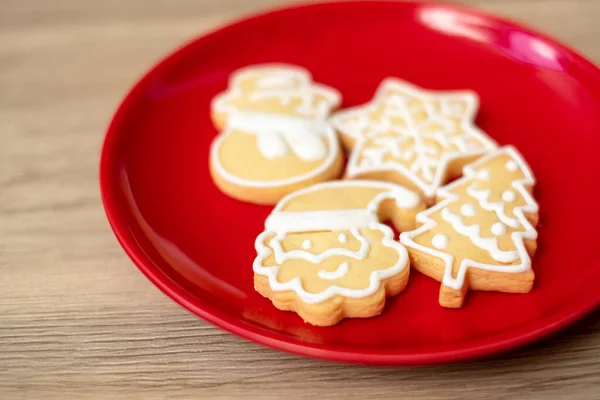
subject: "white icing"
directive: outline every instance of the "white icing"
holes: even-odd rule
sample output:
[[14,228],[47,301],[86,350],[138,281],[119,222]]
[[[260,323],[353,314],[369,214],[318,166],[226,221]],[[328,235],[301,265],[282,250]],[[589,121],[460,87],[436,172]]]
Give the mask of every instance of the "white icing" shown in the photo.
[[[442,284],[457,291],[462,288],[468,268],[476,268],[489,271],[494,271],[506,273],[517,273],[531,270],[531,260],[524,244],[525,239],[533,240],[537,239],[537,232],[527,219],[524,214],[538,212],[538,207],[536,202],[525,188],[534,185],[535,181],[532,173],[518,152],[512,147],[506,146],[483,157],[474,163],[465,167],[463,177],[439,190],[438,195],[444,199],[429,209],[417,214],[417,221],[422,224],[418,229],[408,232],[403,232],[400,236],[400,242],[405,245],[444,260],[445,268]],[[453,267],[454,257],[449,254],[415,243],[414,238],[428,231],[436,226],[437,222],[428,216],[445,209],[452,202],[457,200],[458,196],[451,193],[452,189],[473,180],[477,176],[476,168],[491,159],[502,154],[507,154],[516,162],[524,174],[524,178],[513,181],[511,185],[515,191],[519,192],[524,199],[525,204],[514,208],[513,212],[517,218],[518,225],[524,230],[511,233],[511,238],[516,248],[519,262],[513,265],[497,265],[480,263],[466,258],[462,260],[459,266],[457,275],[453,277]],[[480,205],[485,209],[496,211],[500,218],[499,212],[503,212],[503,206],[497,207],[497,203],[487,203],[489,208],[484,207],[480,200]],[[489,192],[479,198],[487,199]],[[476,193],[487,192],[473,189]],[[472,184],[468,189],[473,188]]]
[[271,214],[267,219],[265,225],[266,229],[271,231],[302,232],[332,230],[346,230],[355,227],[362,228],[378,222],[377,217],[373,212],[363,209],[352,209],[348,210],[332,210],[302,211],[298,212],[292,211],[283,211]]
[[413,208],[417,206],[420,202],[420,197],[416,193],[406,189],[400,186],[396,186],[395,190],[388,192],[383,192],[377,195],[369,204],[368,209],[373,212],[376,212],[378,208],[380,203],[385,200],[390,199],[395,201],[397,207],[402,208]]
[[323,261],[328,257],[335,256],[345,256],[359,260],[366,258],[370,249],[370,245],[367,239],[361,235],[358,228],[353,228],[349,230],[355,238],[360,242],[360,248],[356,251],[344,248],[330,248],[318,254],[313,253],[302,250],[296,249],[289,251],[284,251],[281,243],[287,235],[285,232],[278,232],[269,242],[269,244],[273,250],[274,257],[277,263],[281,264],[287,261],[295,259],[302,259],[314,263],[319,263]]
[[215,109],[225,112],[235,111],[234,107],[225,105],[225,99],[242,97],[242,81],[249,78],[256,78],[256,90],[249,92],[249,100],[258,101],[265,99],[275,99],[288,106],[294,99],[296,103],[295,111],[302,116],[324,119],[331,110],[341,103],[341,94],[335,90],[313,82],[310,73],[304,69],[292,65],[276,64],[250,65],[237,71],[232,75],[227,93],[216,98],[213,102]]
[[490,174],[488,170],[483,169],[478,172],[476,176],[478,180],[487,180],[490,178]]
[[286,75],[267,75],[261,77],[257,79],[256,84],[258,88],[265,89],[269,89],[285,87],[289,88],[293,88],[296,84],[296,80],[294,76]]
[[466,204],[462,205],[460,210],[463,215],[468,217],[472,217],[476,215],[476,209],[474,205],[472,204]]
[[512,160],[509,160],[505,165],[506,169],[513,172],[518,170],[518,166],[517,163]]
[[442,103],[442,111],[443,113],[448,115],[460,117],[462,113],[466,112],[464,105],[463,105],[459,103],[445,102],[446,103]]
[[[473,119],[478,106],[478,100],[475,94],[467,91],[455,92],[442,92],[428,91],[394,78],[388,78],[381,84],[375,97],[369,104],[341,111],[336,114],[330,119],[338,131],[353,138],[356,143],[350,155],[346,175],[352,179],[373,173],[394,171],[400,173],[413,183],[429,198],[433,198],[436,191],[443,183],[448,165],[457,159],[479,156],[496,147],[495,143],[475,126]],[[424,121],[417,123],[414,118],[414,111],[403,106],[407,101],[405,97],[398,98],[384,94],[390,90],[402,92],[408,98],[422,100],[427,117]],[[366,139],[385,134],[395,132],[403,139],[410,138],[414,143],[414,153],[409,157],[404,157],[405,150],[400,150],[401,140],[387,140],[374,142],[371,146]],[[450,111],[458,100],[465,104],[460,122],[456,123],[449,118],[455,118]],[[383,103],[386,107],[379,121],[372,121],[368,115],[380,108]],[[428,143],[423,139],[432,139],[446,149],[440,160],[431,156],[439,154],[439,148]],[[393,160],[384,161],[386,153],[401,159],[411,160],[410,167]],[[441,113],[433,107],[433,101],[440,101],[443,109]],[[462,136],[447,136],[448,129],[454,133],[461,132]],[[447,150],[452,144],[460,150]],[[399,124],[396,118],[401,118],[404,124]],[[439,128],[431,130],[432,124]],[[366,155],[369,161],[363,160]]]
[[504,209],[505,205],[503,202],[499,202],[493,203],[488,201],[489,195],[491,194],[491,190],[480,190],[475,188],[473,184],[467,188],[467,193],[471,196],[475,198],[479,201],[479,205],[484,209],[488,211],[494,211],[500,220],[507,225],[513,228],[517,228],[519,226],[519,222],[517,218],[512,218],[507,216]]
[[[339,156],[339,144],[334,128],[325,120],[331,110],[341,103],[341,95],[335,90],[312,82],[311,76],[306,70],[288,65],[273,64],[244,68],[233,74],[227,92],[217,96],[212,103],[212,110],[227,115],[227,128],[212,141],[210,153],[210,161],[216,173],[225,180],[238,186],[257,188],[271,188],[297,184],[316,178],[332,168]],[[254,180],[243,178],[228,171],[222,162],[221,151],[223,140],[234,131],[241,131],[245,133],[257,135],[257,149],[268,159],[273,159],[287,155],[291,151],[298,157],[306,162],[322,161],[314,168],[296,176],[277,180]],[[296,111],[301,117],[277,114],[240,111],[231,101],[244,95],[241,88],[241,82],[248,77],[258,77],[256,85],[260,90],[251,93],[249,97],[258,98],[252,94],[261,92],[265,95],[277,97],[282,104],[289,103],[292,96],[299,99]],[[278,90],[272,90],[277,85]],[[322,100],[316,102],[317,97]]]
[[519,255],[517,251],[504,251],[499,249],[498,244],[498,239],[494,237],[492,238],[484,238],[480,236],[481,229],[480,225],[476,224],[468,226],[464,224],[459,216],[452,214],[448,208],[444,208],[441,212],[442,218],[451,224],[454,230],[461,234],[466,236],[478,247],[487,251],[494,260],[503,263],[509,263],[519,258]]
[[314,120],[285,116],[256,113],[238,112],[233,112],[228,119],[228,127],[233,130],[237,130],[258,135],[258,148],[264,156],[270,159],[286,155],[289,147],[300,158],[305,161],[314,161],[325,158],[327,154],[327,146],[322,138],[327,130],[327,122],[322,120]]
[[252,112],[232,111],[227,122],[228,127],[246,132],[252,134],[260,135],[264,132],[270,132],[275,131],[292,137],[302,135],[314,134],[324,136],[326,132],[328,124],[325,120],[319,119],[309,119],[286,115]]
[[[279,270],[279,265],[266,267],[262,265],[264,260],[272,253],[263,243],[267,236],[273,234],[273,232],[265,231],[258,236],[255,242],[255,247],[258,254],[253,263],[253,271],[258,274],[267,276],[269,281],[270,288],[274,291],[285,291],[292,290],[300,297],[303,302],[310,303],[319,303],[327,300],[337,295],[354,298],[363,298],[371,295],[379,289],[382,280],[396,275],[408,266],[408,255],[405,247],[393,239],[393,231],[387,226],[383,224],[377,224],[369,228],[380,230],[385,235],[381,242],[384,246],[392,248],[399,254],[399,258],[397,262],[388,268],[372,271],[369,278],[369,286],[363,289],[354,289],[333,285],[328,287],[325,291],[318,293],[312,293],[304,290],[301,279],[297,277],[285,283],[279,282],[277,278]],[[307,258],[300,257],[309,261]]]
[[344,187],[353,187],[379,189],[383,190],[368,203],[367,210],[372,212],[377,210],[381,202],[385,200],[391,199],[395,201],[397,207],[410,209],[419,205],[421,201],[419,195],[415,192],[402,186],[386,182],[365,180],[333,180],[335,181],[323,182],[301,189],[290,194],[285,197],[276,205],[271,214],[282,211],[290,201],[299,196],[324,189]]
[[338,156],[339,146],[335,132],[331,127],[327,127],[325,138],[327,145],[327,156],[317,167],[300,175],[278,180],[251,180],[237,176],[228,171],[221,162],[220,151],[221,145],[225,137],[232,132],[229,128],[221,133],[213,142],[211,146],[211,162],[219,176],[230,182],[239,186],[258,188],[270,188],[291,185],[307,181],[313,179],[329,170],[335,162]]
[[349,264],[348,262],[344,262],[340,264],[336,270],[332,272],[325,270],[322,269],[317,272],[317,274],[320,278],[328,280],[333,280],[341,278],[346,275],[349,269]]
[[285,139],[281,133],[277,131],[268,131],[258,135],[257,144],[259,149],[264,156],[269,159],[273,159],[285,156],[288,152],[288,145]]
[[506,234],[507,230],[507,229],[506,225],[501,222],[497,222],[493,224],[491,228],[491,233],[495,235],[496,236],[502,236]]
[[389,96],[385,101],[386,105],[390,106],[388,107],[402,108],[406,106],[408,102],[408,99],[400,95],[395,95]]
[[304,240],[302,244],[302,248],[305,250],[309,250],[312,246],[312,242],[309,240]]
[[287,138],[289,144],[295,154],[301,159],[308,162],[315,161],[325,158],[327,154],[327,148],[321,137],[305,132],[305,135],[288,135]]
[[[338,295],[355,298],[362,298],[373,294],[379,289],[382,280],[397,274],[408,266],[408,255],[406,249],[394,239],[394,233],[388,226],[379,222],[376,214],[382,201],[393,199],[398,207],[412,208],[421,203],[416,193],[405,188],[384,182],[368,181],[333,181],[321,183],[302,189],[283,198],[274,209],[265,224],[266,228],[257,238],[255,242],[257,256],[253,264],[254,272],[268,277],[270,287],[274,291],[294,291],[305,303],[319,303]],[[332,256],[344,256],[359,260],[367,259],[371,248],[369,241],[360,234],[360,227],[378,230],[383,233],[382,244],[395,250],[399,256],[398,261],[390,267],[372,271],[369,277],[369,286],[360,290],[334,285],[329,286],[324,292],[314,293],[305,291],[299,277],[283,283],[278,281],[279,265],[289,260],[299,259],[314,263],[319,263]],[[299,196],[310,192],[337,187],[357,187],[385,189],[386,191],[374,196],[365,209],[354,210],[308,211],[283,211],[287,204]],[[318,255],[298,248],[285,253],[281,244],[289,232],[331,230],[347,230],[360,242],[360,248],[356,250],[341,248],[328,248]],[[330,277],[325,279],[337,279],[348,272],[343,262],[334,272],[320,270],[321,274]],[[263,261],[272,254],[275,258],[276,266],[264,266]],[[345,233],[339,233],[338,240],[342,243],[346,243],[348,239]],[[266,247],[264,242],[268,237],[272,237]],[[340,228],[341,224],[347,226],[357,224],[348,228]]]
[[438,249],[443,249],[447,248],[449,241],[448,236],[443,234],[437,234],[433,237],[432,241],[432,245]]
[[293,100],[293,99],[298,97],[298,95],[292,91],[280,90],[270,90],[268,91],[264,91],[254,92],[249,95],[250,101],[256,102],[267,99],[274,98],[278,99],[283,105],[289,105]]
[[506,201],[507,202],[514,202],[516,199],[516,195],[513,191],[507,190],[508,191],[504,191],[502,195],[502,200]]

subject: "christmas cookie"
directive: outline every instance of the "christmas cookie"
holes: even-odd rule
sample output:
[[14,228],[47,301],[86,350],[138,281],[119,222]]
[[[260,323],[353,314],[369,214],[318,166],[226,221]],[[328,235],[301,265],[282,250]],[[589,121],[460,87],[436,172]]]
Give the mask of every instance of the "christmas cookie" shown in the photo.
[[417,215],[418,229],[400,234],[400,242],[408,248],[413,268],[441,282],[439,302],[443,307],[458,308],[462,306],[468,289],[520,293],[530,292],[534,281],[534,274],[531,268],[531,258],[536,250],[538,206],[532,195],[534,180],[531,170],[517,151],[511,147],[504,147],[490,153],[464,168],[463,177],[439,190],[435,206]]
[[281,200],[265,222],[265,230],[257,238],[255,244],[257,255],[253,265],[255,290],[271,300],[277,309],[294,311],[310,324],[324,326],[332,325],[347,317],[371,317],[381,313],[387,297],[395,295],[404,289],[409,277],[409,261],[406,249],[395,240],[393,230],[381,221],[390,220],[401,231],[415,228],[415,215],[426,207],[416,192],[389,183],[370,181],[332,181],[311,186],[298,191]]
[[212,143],[210,155],[210,171],[216,185],[229,196],[245,201],[262,204],[274,204],[287,194],[314,183],[338,177],[341,173],[343,161],[336,134],[327,119],[331,111],[339,106],[342,97],[335,89],[313,83],[309,73],[301,68],[285,65],[261,65],[244,68],[234,73],[230,80],[228,89],[213,100],[210,112],[215,126],[222,131]]
[[382,83],[372,101],[365,105],[347,109],[336,113],[331,120],[340,135],[345,148],[352,149],[345,176],[354,179],[375,179],[397,183],[419,192],[428,202],[432,204],[437,188],[459,176],[463,167],[497,146],[492,140],[473,124],[478,107],[478,96],[471,91],[432,91],[422,89],[395,78],[387,78]]

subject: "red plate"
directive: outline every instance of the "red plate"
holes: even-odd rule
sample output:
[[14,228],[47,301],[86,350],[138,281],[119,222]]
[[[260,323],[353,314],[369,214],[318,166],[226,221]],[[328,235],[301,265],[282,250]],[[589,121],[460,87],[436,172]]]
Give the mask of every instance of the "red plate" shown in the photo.
[[[568,324],[600,304],[599,212],[584,202],[595,202],[600,195],[597,156],[600,145],[600,71],[585,59],[551,39],[506,21],[453,6],[383,2],[355,2],[314,5],[285,9],[243,20],[193,41],[158,64],[129,92],[108,130],[101,163],[102,195],[108,218],[122,246],[145,275],[170,297],[201,317],[225,329],[259,343],[300,354],[340,361],[380,364],[418,364],[448,362],[486,355],[533,341]],[[481,95],[482,104],[478,124],[501,144],[513,144],[523,153],[538,178],[536,194],[541,210],[539,251],[533,262],[537,277],[535,289],[528,295],[472,292],[463,310],[448,310],[438,306],[438,283],[415,272],[405,292],[390,300],[382,316],[364,320],[348,320],[330,328],[316,328],[303,323],[297,315],[279,311],[253,290],[251,265],[255,254],[253,242],[271,208],[238,202],[217,191],[208,174],[209,145],[217,133],[209,120],[209,100],[226,88],[229,73],[242,66],[265,62],[285,62],[304,66],[313,73],[316,81],[335,87],[343,93],[345,107],[368,101],[382,78],[394,75],[431,89],[473,89]]]

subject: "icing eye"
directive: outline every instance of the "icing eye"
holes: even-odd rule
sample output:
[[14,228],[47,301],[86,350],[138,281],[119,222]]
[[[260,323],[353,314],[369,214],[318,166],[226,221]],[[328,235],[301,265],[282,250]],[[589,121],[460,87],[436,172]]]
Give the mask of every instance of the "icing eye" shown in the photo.
[[510,171],[516,171],[518,168],[518,166],[516,162],[512,160],[509,160],[505,165],[506,169]]
[[347,241],[347,235],[343,233],[340,233],[338,237],[339,242],[342,243],[346,243]]
[[466,216],[471,217],[476,215],[476,210],[474,205],[472,204],[466,204],[462,205],[460,210],[462,214]]
[[506,234],[507,230],[507,229],[506,225],[500,222],[497,222],[493,224],[491,228],[491,233],[495,235],[496,236],[501,236]]
[[502,200],[506,201],[507,202],[512,202],[516,200],[516,195],[513,191],[509,190],[507,190],[503,192],[502,196]]
[[305,250],[307,250],[311,248],[312,246],[312,242],[309,240],[304,240],[302,244],[302,248]]
[[438,249],[445,249],[448,245],[448,236],[447,236],[443,234],[438,234],[433,237],[432,241],[432,245]]

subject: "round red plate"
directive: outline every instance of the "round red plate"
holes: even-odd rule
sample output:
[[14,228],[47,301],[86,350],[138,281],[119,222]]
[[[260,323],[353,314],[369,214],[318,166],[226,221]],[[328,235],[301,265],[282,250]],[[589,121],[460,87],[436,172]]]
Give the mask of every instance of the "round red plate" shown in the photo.
[[[142,272],[169,296],[199,316],[231,332],[266,345],[304,355],[342,361],[381,364],[417,364],[446,362],[486,355],[530,342],[575,320],[600,303],[599,213],[594,205],[600,193],[597,155],[600,148],[600,71],[589,62],[553,40],[512,23],[453,6],[383,2],[356,2],[313,5],[279,10],[238,22],[191,42],[158,64],[129,92],[108,130],[101,162],[101,190],[108,218],[121,244]],[[304,66],[312,72],[316,81],[339,89],[344,94],[344,107],[368,101],[383,77],[396,76],[431,89],[473,89],[481,95],[481,109],[477,123],[501,144],[514,144],[528,160],[539,182],[535,192],[541,208],[539,251],[533,263],[537,278],[533,292],[524,295],[472,292],[463,310],[449,310],[438,306],[438,283],[414,272],[405,292],[390,300],[380,318],[347,320],[334,327],[319,328],[306,325],[296,314],[279,311],[253,290],[254,240],[271,208],[241,203],[219,192],[208,175],[209,145],[217,133],[209,119],[209,101],[226,87],[228,77],[236,68],[262,62],[284,62]]]

